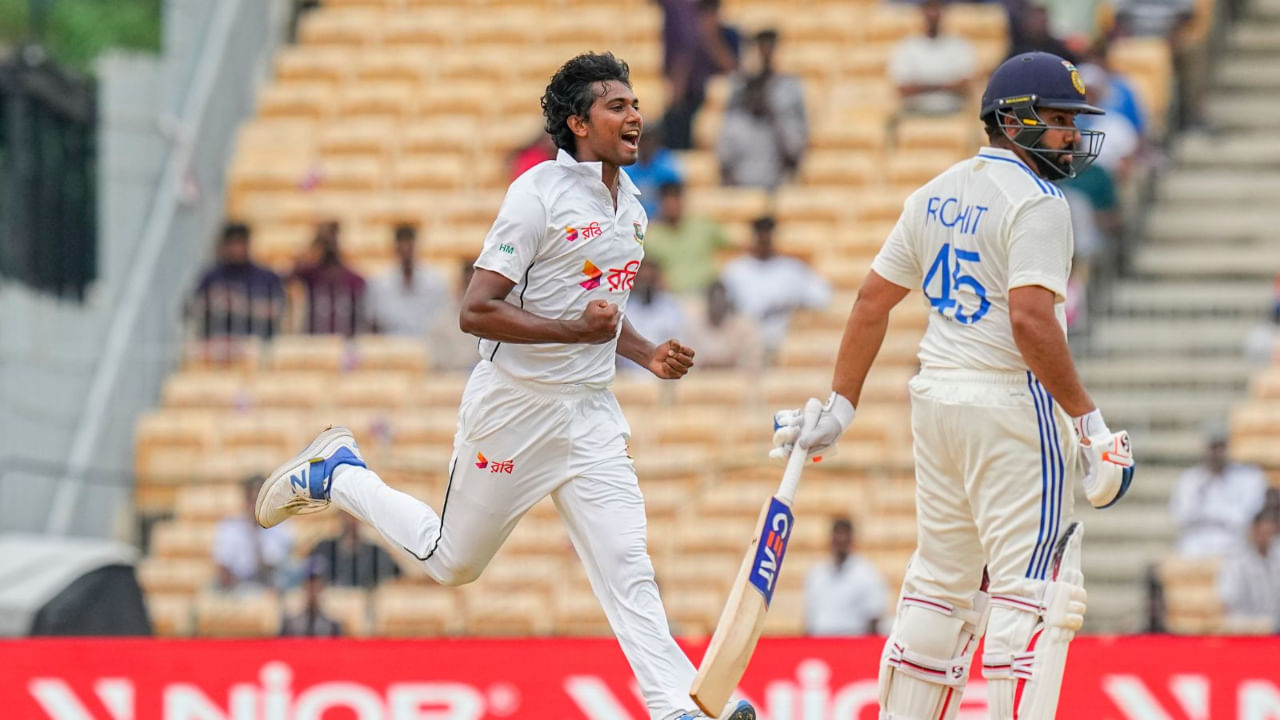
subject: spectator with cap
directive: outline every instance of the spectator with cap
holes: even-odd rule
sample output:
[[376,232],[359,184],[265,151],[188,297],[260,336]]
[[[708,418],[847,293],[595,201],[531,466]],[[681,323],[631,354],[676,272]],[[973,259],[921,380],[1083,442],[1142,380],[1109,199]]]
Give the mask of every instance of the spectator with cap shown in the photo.
[[1248,525],[1263,507],[1267,483],[1262,471],[1257,466],[1231,462],[1228,453],[1228,433],[1224,424],[1214,423],[1207,428],[1205,458],[1203,462],[1183,472],[1178,480],[1171,498],[1172,517],[1179,528],[1178,553],[1188,557],[1222,557],[1244,550]]
[[804,590],[806,634],[814,636],[851,636],[876,634],[878,622],[888,608],[888,590],[882,577],[873,564],[855,550],[853,524],[848,518],[840,517],[833,520],[830,541],[831,558],[812,567],[806,577]]
[[188,313],[196,321],[199,337],[206,339],[251,336],[269,339],[280,331],[285,307],[285,296],[282,280],[272,270],[252,262],[250,247],[251,229],[243,223],[230,222],[223,227],[215,265],[201,276]]
[[396,264],[386,272],[371,279],[368,286],[368,298],[369,326],[376,332],[425,338],[437,314],[447,310],[448,284],[437,271],[417,262],[417,227],[410,225],[399,225],[394,230],[394,249]]
[[1249,527],[1248,541],[1241,550],[1227,557],[1224,561],[1219,574],[1219,590],[1228,627],[1265,629],[1268,633],[1280,631],[1280,558],[1276,554],[1277,522],[1271,513],[1259,512],[1252,520]]
[[716,254],[730,245],[723,227],[713,219],[689,214],[686,207],[685,187],[680,182],[663,183],[658,189],[659,207],[657,216],[651,219],[644,240],[646,261],[655,260],[662,265],[669,289],[679,295],[698,295],[717,278]]
[[763,216],[752,222],[752,241],[748,252],[725,265],[721,277],[731,301],[759,326],[767,356],[771,359],[780,347],[786,335],[791,314],[798,309],[820,309],[830,301],[831,293],[829,284],[802,260],[778,254],[774,246],[775,221],[772,216]]
[[927,0],[920,6],[924,20],[924,33],[903,39],[893,50],[888,67],[888,75],[898,89],[904,111],[919,114],[952,114],[962,110],[967,100],[971,82],[976,71],[977,59],[974,47],[963,37],[940,32],[943,8],[941,0]]
[[341,624],[324,613],[321,607],[321,602],[326,586],[325,578],[327,573],[323,561],[313,557],[306,564],[302,586],[304,606],[299,613],[285,617],[280,630],[280,637],[339,637],[344,633]]

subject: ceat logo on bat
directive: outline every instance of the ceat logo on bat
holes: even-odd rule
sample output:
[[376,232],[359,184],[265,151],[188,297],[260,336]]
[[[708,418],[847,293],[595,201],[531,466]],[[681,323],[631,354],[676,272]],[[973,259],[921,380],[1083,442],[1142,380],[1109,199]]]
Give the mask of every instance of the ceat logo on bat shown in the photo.
[[480,469],[485,469],[488,465],[488,461],[486,457],[481,453],[477,453],[477,458],[476,467]]
[[601,280],[603,276],[603,272],[588,259],[584,264],[582,272],[589,278],[579,284],[585,289],[590,290],[598,288],[601,284]]
[[793,518],[790,508],[776,498],[772,498],[767,512],[748,581],[764,596],[766,607],[770,604],[793,524]]

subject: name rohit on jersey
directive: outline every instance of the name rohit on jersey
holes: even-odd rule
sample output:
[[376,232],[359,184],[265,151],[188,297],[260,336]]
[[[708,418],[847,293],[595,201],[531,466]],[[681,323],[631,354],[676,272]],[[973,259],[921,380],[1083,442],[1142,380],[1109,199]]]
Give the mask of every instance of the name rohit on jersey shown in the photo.
[[926,225],[934,221],[947,228],[958,228],[958,232],[962,235],[972,235],[977,234],[980,222],[988,207],[984,206],[968,204],[961,204],[957,198],[951,197],[945,198],[934,196],[929,198],[926,207]]

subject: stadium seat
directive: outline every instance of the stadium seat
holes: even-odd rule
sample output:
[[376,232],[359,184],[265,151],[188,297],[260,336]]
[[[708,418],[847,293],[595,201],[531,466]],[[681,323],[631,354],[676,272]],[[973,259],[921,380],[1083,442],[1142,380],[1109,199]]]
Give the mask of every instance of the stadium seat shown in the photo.
[[552,602],[553,630],[556,635],[605,637],[613,634],[599,602],[588,587],[582,586],[567,585],[558,589],[553,593]]
[[387,30],[387,41],[391,41],[390,32],[397,25],[388,22],[389,18],[380,8],[334,8],[304,14],[299,20],[298,39],[305,45],[324,45],[357,46],[375,43]]
[[196,630],[199,635],[205,637],[249,637],[277,634],[282,618],[281,600],[273,593],[268,592],[224,594],[211,591],[200,593],[195,602]]
[[346,79],[352,71],[352,55],[349,50],[339,47],[329,47],[289,46],[281,49],[275,60],[276,78],[282,81],[319,81],[329,83],[337,83]]
[[163,521],[156,524],[151,531],[149,552],[156,557],[206,559],[211,557],[214,544],[215,526],[211,523],[195,523],[180,520],[176,521]]
[[460,616],[460,592],[453,588],[392,583],[383,585],[372,591],[373,617],[372,635],[399,637],[423,637],[445,635],[461,629],[465,620]]
[[191,635],[194,628],[194,607],[190,595],[179,593],[148,593],[145,599],[148,618],[156,635],[163,637],[183,637]]
[[258,99],[258,115],[264,118],[281,118],[318,119],[329,115],[332,111],[334,102],[333,93],[334,84],[329,82],[300,81],[277,82],[269,85],[260,92]]
[[383,117],[370,117],[350,120],[325,126],[318,134],[317,144],[321,154],[326,157],[346,155],[367,156],[387,156],[395,151],[399,125],[391,119]]
[[550,633],[553,626],[549,595],[545,592],[538,592],[527,590],[508,590],[501,593],[477,591],[466,592],[466,615],[469,635],[491,636],[532,635],[545,635]]
[[170,593],[192,595],[209,585],[214,580],[214,568],[212,560],[208,558],[166,558],[147,556],[137,565],[138,582],[148,594],[159,593]]

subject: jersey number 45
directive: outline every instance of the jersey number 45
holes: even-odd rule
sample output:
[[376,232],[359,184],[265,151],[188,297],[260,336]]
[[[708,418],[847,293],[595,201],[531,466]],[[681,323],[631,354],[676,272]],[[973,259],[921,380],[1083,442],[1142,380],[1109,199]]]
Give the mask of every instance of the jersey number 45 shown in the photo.
[[[962,263],[980,263],[980,257],[977,251],[953,249],[951,243],[943,243],[924,278],[923,291],[933,308],[945,317],[964,324],[976,324],[988,311],[990,306],[985,287],[974,277],[963,272]],[[967,314],[958,297],[962,288],[967,288],[979,301],[978,307]]]

